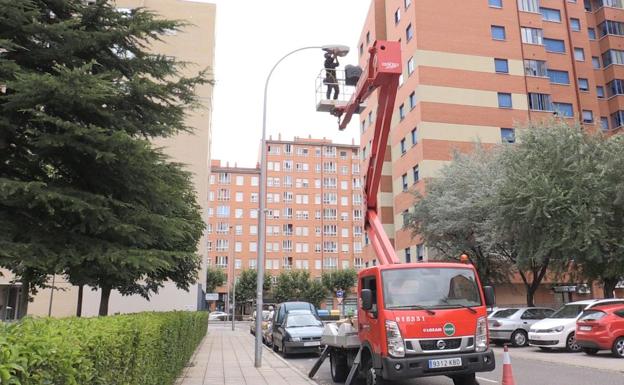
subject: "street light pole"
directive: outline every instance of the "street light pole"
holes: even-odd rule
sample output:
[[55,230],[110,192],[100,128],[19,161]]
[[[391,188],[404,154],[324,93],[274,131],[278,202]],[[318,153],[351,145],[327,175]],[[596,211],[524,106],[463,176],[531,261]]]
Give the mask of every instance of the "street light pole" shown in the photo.
[[235,314],[236,310],[235,289],[236,281],[235,252],[236,254],[234,239],[235,241],[234,232],[235,226],[231,225],[229,229],[230,231],[230,246],[231,254],[230,261],[232,274],[231,275],[232,280],[231,287],[231,292],[232,296],[231,300],[232,312],[232,331],[235,331]]
[[291,55],[300,51],[312,49],[322,49],[338,51],[344,53],[348,52],[348,47],[335,45],[333,46],[309,46],[296,49],[286,54],[279,59],[270,70],[265,82],[263,101],[263,119],[262,128],[260,174],[259,205],[258,242],[257,260],[256,264],[257,272],[255,332],[255,358],[254,365],[256,368],[261,367],[262,361],[262,323],[264,272],[265,265],[264,260],[265,256],[266,218],[266,154],[267,150],[266,145],[267,100],[268,88],[269,82],[273,73],[278,65],[285,59]]

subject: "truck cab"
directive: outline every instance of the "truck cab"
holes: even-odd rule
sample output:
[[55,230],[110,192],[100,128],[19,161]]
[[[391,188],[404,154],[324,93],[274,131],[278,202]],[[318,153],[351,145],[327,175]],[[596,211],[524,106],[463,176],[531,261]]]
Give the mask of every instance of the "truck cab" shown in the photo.
[[489,346],[486,306],[493,305],[494,296],[492,287],[482,288],[475,268],[471,264],[453,263],[413,263],[375,266],[362,270],[358,276],[358,335],[362,345],[360,373],[366,380],[367,385],[378,384],[379,379],[394,380],[419,377],[444,375],[453,379],[455,385],[476,385],[475,372],[495,370],[494,355]]

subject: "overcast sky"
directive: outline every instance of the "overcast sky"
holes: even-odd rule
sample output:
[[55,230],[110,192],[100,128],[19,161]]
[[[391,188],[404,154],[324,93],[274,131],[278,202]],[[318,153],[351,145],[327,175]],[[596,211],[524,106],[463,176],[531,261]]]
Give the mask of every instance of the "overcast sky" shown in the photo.
[[[345,64],[357,64],[357,42],[370,2],[365,0],[213,0],[208,2],[217,4],[215,85],[212,122],[212,159],[235,162],[240,166],[254,166],[258,158],[258,152],[261,135],[263,92],[265,79],[274,63],[287,52],[300,47],[333,44],[347,45],[352,49],[348,56],[340,59],[341,67]],[[343,132],[338,131],[336,118],[327,113],[315,112],[315,80],[322,67],[323,61],[322,51],[308,50],[294,54],[279,65],[270,82],[267,115],[267,139],[270,134],[275,139],[280,132],[283,139],[291,139],[295,136],[327,137],[338,143],[350,143],[354,139],[359,142],[358,119],[354,118],[349,127]]]

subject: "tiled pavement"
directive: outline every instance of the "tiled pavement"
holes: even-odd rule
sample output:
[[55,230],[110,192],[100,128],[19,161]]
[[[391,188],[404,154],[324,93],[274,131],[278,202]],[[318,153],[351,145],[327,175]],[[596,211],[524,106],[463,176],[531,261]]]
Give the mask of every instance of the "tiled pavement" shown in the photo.
[[289,365],[280,357],[267,348],[263,346],[262,363],[262,368],[254,368],[254,338],[249,333],[248,326],[241,325],[236,331],[232,331],[229,324],[214,323],[209,325],[208,334],[198,348],[176,385],[309,385],[316,384],[294,368]]

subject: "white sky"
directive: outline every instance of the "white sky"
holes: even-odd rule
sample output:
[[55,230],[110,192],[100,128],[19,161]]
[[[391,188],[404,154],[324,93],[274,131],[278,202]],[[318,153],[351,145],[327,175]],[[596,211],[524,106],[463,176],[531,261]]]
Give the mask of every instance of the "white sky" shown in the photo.
[[[238,166],[252,167],[257,163],[262,124],[262,110],[264,82],[271,68],[277,60],[290,51],[299,47],[333,44],[347,45],[352,49],[348,56],[340,59],[341,69],[346,64],[357,64],[357,43],[370,2],[365,0],[208,0],[217,4],[215,86],[212,121],[212,158],[233,163],[238,161]],[[270,134],[275,140],[280,132],[283,139],[291,140],[294,136],[320,138],[326,137],[338,143],[351,143],[352,139],[359,143],[359,120],[355,117],[344,133],[338,130],[337,119],[328,113],[315,112],[315,81],[323,63],[323,50],[307,50],[294,54],[281,63],[274,73],[269,86],[267,117],[267,140]]]

